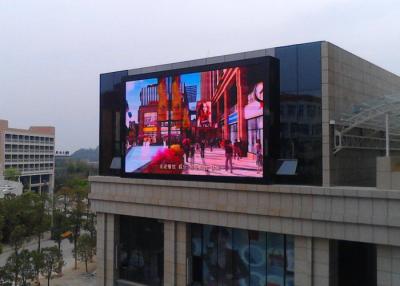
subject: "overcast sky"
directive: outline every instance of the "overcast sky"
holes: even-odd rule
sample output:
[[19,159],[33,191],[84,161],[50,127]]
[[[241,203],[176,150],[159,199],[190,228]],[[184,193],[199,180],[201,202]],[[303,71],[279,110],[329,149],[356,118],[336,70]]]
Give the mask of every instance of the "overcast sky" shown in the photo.
[[320,40],[327,40],[388,70],[400,75],[400,1],[369,0],[296,0],[292,1],[212,0],[149,0],[145,1],[59,0],[0,0],[0,118],[7,119],[12,127],[25,128],[31,125],[52,125],[56,127],[56,149],[74,151],[82,147],[94,147],[98,146],[99,80],[100,73],[161,64],[238,52]]

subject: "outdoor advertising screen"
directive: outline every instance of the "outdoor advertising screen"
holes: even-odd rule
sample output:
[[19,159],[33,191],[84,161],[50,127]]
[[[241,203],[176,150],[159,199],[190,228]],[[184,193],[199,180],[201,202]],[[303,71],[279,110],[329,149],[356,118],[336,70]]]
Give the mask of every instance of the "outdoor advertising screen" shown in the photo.
[[146,77],[137,76],[126,80],[125,87],[124,150],[124,174],[130,176],[141,174],[179,176],[203,176],[263,178],[266,153],[265,146],[268,142],[264,125],[268,124],[269,106],[268,98],[265,94],[268,86],[266,60],[258,62],[245,62],[222,66],[214,66],[204,67],[198,71],[192,69],[151,74]]

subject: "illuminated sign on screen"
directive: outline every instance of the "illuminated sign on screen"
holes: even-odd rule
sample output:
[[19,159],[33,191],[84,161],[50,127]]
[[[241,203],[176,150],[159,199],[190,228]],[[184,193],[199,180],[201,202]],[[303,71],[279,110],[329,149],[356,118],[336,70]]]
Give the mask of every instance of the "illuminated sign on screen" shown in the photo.
[[126,126],[124,169],[125,174],[153,174],[244,177],[262,178],[264,173],[264,147],[265,141],[263,127],[265,105],[264,100],[264,90],[266,82],[265,62],[234,66],[187,73],[156,73],[154,77],[128,80],[125,83],[126,114],[124,121]]

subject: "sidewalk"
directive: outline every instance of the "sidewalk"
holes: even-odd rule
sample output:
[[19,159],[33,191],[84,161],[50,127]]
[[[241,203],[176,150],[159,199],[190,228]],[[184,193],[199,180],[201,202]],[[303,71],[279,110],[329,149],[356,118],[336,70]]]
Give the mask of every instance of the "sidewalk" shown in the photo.
[[[37,237],[30,237],[23,245],[22,249],[29,248],[30,248],[35,245],[37,246],[38,242],[38,241]],[[41,238],[41,243],[46,241],[50,240],[51,236],[51,235],[50,231],[46,232],[45,232],[42,239]],[[2,254],[8,253],[13,251],[12,247],[9,245],[3,245],[3,249]]]
[[182,174],[197,175],[229,176],[256,177],[262,177],[262,172],[257,173],[257,169],[256,162],[255,158],[245,157],[238,159],[232,159],[233,170],[231,174],[230,170],[226,171],[225,168],[225,150],[220,148],[213,148],[213,151],[210,151],[210,148],[205,148],[205,155],[203,160],[200,155],[200,150],[196,150],[194,164],[191,164],[191,161],[189,157],[189,163],[185,162],[186,169]]
[[[96,286],[96,258],[94,258],[94,262],[88,264],[88,273],[85,272],[85,263],[78,263],[78,269],[76,270],[73,269],[73,265],[69,266],[65,266],[63,269],[63,273],[61,277],[55,276],[50,282],[51,286]],[[41,277],[40,282],[41,285],[47,285],[47,279]]]

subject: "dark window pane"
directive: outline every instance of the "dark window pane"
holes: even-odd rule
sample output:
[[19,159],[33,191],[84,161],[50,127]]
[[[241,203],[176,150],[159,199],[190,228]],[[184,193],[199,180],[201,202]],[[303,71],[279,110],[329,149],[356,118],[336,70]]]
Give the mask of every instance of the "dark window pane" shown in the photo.
[[277,175],[277,183],[305,184],[322,185],[322,131],[321,88],[321,42],[306,44],[298,45],[287,47],[276,48],[275,53],[280,62],[281,95],[280,98],[281,111],[280,115],[281,127],[281,137],[280,139],[281,149],[280,159],[296,159],[299,164],[295,175],[291,176]]
[[285,262],[284,253],[284,236],[279,234],[268,234],[267,241],[267,285],[274,286],[284,286],[284,266]]
[[163,233],[163,224],[156,220],[124,216],[120,216],[120,236],[118,250],[118,262],[119,278],[125,280],[157,286],[163,284],[163,242],[164,238]]
[[266,233],[264,232],[253,231],[249,231],[249,254],[250,276],[250,285],[252,286],[265,285],[266,279]]
[[278,59],[279,57],[280,63],[280,86],[281,92],[286,93],[288,92],[291,93],[293,92],[296,93],[298,89],[297,57],[297,46],[291,46],[287,47],[276,48],[276,55]]
[[192,224],[191,227],[191,265],[192,263],[191,271],[192,281],[197,283],[201,283],[202,281],[203,266],[202,263],[203,263],[202,258],[202,226],[198,224]]
[[123,71],[119,72],[109,73],[100,75],[100,126],[99,159],[99,175],[119,175],[120,173],[121,144],[120,139],[120,110],[122,105],[123,93],[122,78],[127,76],[127,71]]
[[285,282],[286,286],[294,286],[294,237],[292,236],[286,236],[286,275]]
[[247,230],[237,229],[232,229],[233,239],[233,250],[235,254],[233,258],[233,262],[237,269],[233,280],[235,285],[249,285],[249,263],[250,259],[249,246],[249,238]]
[[321,52],[320,43],[313,43],[305,45],[298,45],[298,76],[299,90],[319,90],[321,87]]

